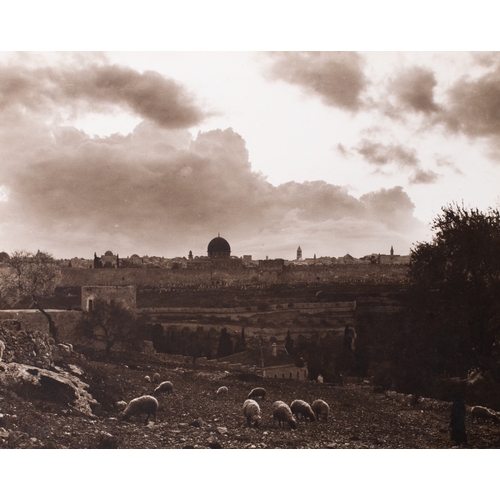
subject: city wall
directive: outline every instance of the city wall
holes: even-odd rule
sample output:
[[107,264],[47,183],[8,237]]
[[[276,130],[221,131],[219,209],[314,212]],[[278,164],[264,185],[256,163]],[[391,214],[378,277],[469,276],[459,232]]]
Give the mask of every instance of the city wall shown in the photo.
[[281,270],[270,271],[256,267],[245,267],[237,269],[177,269],[143,268],[90,269],[78,268],[63,268],[61,286],[65,286],[124,285],[131,285],[160,287],[164,288],[187,285],[205,285],[209,286],[226,285],[239,285],[261,283],[280,283],[289,284],[312,283],[378,283],[405,282],[408,269],[406,265],[344,264],[336,265],[286,266]]

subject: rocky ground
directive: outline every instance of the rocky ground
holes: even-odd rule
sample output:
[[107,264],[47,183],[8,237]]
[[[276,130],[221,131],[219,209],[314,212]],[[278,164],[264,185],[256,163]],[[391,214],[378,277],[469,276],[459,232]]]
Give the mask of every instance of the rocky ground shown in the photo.
[[[0,448],[132,448],[137,449],[176,448],[330,448],[381,449],[452,448],[448,428],[451,403],[424,399],[412,405],[412,397],[392,392],[375,392],[371,385],[364,383],[341,386],[273,379],[266,380],[220,371],[204,371],[187,367],[158,365],[130,366],[101,363],[80,360],[79,366],[83,371],[82,379],[90,386],[88,390],[99,403],[93,418],[85,415],[69,405],[38,398],[31,392],[27,394],[0,386]],[[158,395],[160,405],[155,422],[144,423],[145,417],[140,421],[122,422],[115,403],[120,400],[128,401],[135,397],[153,392],[155,384],[146,382],[144,376],[159,372],[162,380],[171,380],[175,386],[172,395]],[[279,428],[273,421],[271,408],[273,401],[282,400],[289,404],[295,399],[304,399],[310,403],[319,397],[330,404],[330,419],[326,422],[299,422],[296,430]],[[468,448],[500,448],[500,426],[490,422],[473,423],[467,415]],[[242,404],[251,389],[259,385],[267,388],[267,398],[259,402],[263,414],[260,428],[249,428],[242,413]],[[214,391],[222,385],[229,387],[228,397],[217,400]]]

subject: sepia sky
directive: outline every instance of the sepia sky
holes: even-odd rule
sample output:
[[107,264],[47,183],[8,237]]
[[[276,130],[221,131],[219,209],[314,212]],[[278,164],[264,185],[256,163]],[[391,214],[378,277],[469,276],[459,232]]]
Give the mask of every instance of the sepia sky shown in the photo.
[[111,250],[123,257],[133,254],[169,257],[206,254],[208,241],[219,233],[230,242],[233,255],[293,259],[300,244],[304,257],[352,255],[358,257],[373,253],[407,253],[415,242],[431,239],[430,223],[444,205],[455,201],[482,209],[498,206],[500,177],[500,52],[214,52],[122,52],[2,52],[0,60],[0,251],[43,249],[59,258],[90,257]]

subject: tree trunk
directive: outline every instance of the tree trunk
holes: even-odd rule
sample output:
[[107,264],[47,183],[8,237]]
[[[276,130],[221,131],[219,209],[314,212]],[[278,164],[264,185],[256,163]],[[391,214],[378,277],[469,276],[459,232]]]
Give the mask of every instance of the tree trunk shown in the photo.
[[37,297],[32,297],[35,307],[47,318],[49,325],[49,333],[53,338],[57,345],[58,342],[58,329],[52,318],[50,314],[41,307],[36,298]]

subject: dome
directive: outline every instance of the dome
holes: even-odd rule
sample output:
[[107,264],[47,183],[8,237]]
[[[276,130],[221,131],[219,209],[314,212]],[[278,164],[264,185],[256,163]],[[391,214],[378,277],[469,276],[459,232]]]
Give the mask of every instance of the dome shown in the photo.
[[229,258],[231,250],[229,243],[222,237],[218,236],[210,241],[208,245],[208,256],[211,258],[224,257]]
[[106,251],[104,255],[107,256],[113,256],[113,252],[108,250],[109,251]]
[[0,255],[0,262],[4,262],[10,259],[10,256],[5,252],[1,252]]

